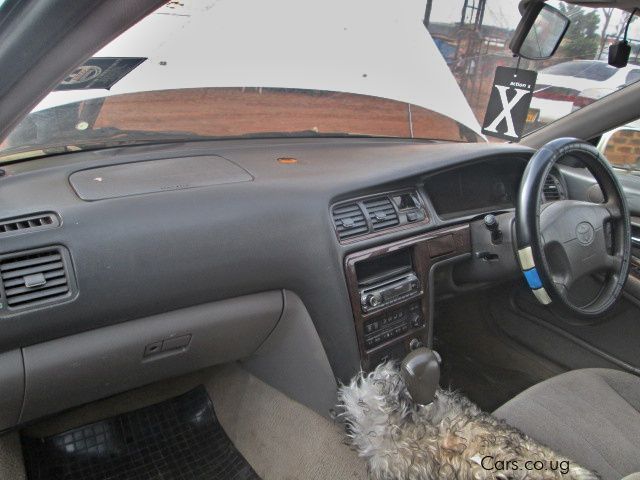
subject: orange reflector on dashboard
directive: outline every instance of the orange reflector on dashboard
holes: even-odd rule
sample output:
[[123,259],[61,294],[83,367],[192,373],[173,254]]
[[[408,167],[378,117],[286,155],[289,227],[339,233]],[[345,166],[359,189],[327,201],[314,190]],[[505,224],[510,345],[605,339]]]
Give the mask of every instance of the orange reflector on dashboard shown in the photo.
[[283,164],[294,164],[298,163],[298,160],[296,158],[290,157],[281,157],[277,159],[278,163]]

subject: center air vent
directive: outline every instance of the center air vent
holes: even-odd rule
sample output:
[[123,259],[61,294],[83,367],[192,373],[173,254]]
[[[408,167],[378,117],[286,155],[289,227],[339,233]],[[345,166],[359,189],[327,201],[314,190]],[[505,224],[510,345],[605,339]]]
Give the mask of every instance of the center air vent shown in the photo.
[[363,203],[371,222],[374,231],[376,231],[394,226],[399,224],[399,217],[390,199],[386,197],[379,197],[364,201]]
[[348,204],[334,207],[333,212],[333,219],[335,227],[339,237],[341,240],[368,232],[368,228],[364,214],[357,203]]
[[75,291],[75,285],[68,269],[69,262],[68,255],[64,249],[56,247],[4,256],[0,260],[0,279],[2,290],[2,296],[8,309],[20,309],[61,300],[69,297]]
[[349,243],[355,241],[359,238],[376,235],[381,231],[387,229],[391,231],[407,227],[411,225],[423,225],[429,221],[426,210],[417,189],[404,189],[383,194],[379,194],[349,201],[333,206],[331,213],[335,229],[339,239],[343,243]]

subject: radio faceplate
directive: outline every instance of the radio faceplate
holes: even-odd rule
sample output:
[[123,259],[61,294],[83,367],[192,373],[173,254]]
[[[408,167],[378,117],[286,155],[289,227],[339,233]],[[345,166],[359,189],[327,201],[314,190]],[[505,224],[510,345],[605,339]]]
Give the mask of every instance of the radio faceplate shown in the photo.
[[419,280],[415,272],[406,274],[390,278],[380,282],[360,289],[360,299],[362,311],[367,313],[388,307],[410,298],[419,296],[422,292]]

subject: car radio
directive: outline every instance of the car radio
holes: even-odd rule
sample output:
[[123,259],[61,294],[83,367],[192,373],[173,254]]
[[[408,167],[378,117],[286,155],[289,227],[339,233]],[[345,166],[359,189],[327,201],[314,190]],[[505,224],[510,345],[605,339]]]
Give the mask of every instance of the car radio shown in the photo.
[[360,299],[362,311],[366,313],[375,310],[387,307],[407,299],[421,294],[421,288],[419,279],[415,273],[412,272],[386,279],[383,281],[360,288]]

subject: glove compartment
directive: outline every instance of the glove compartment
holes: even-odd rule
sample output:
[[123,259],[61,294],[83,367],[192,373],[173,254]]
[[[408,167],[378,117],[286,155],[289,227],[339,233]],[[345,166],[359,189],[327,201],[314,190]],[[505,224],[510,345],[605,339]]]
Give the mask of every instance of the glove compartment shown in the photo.
[[237,360],[251,355],[263,342],[278,322],[283,309],[282,291],[269,291],[191,307],[93,330],[23,348],[26,381],[24,409],[20,421],[24,422],[160,380],[180,375],[216,364]]

